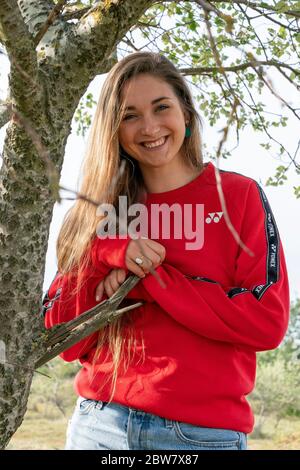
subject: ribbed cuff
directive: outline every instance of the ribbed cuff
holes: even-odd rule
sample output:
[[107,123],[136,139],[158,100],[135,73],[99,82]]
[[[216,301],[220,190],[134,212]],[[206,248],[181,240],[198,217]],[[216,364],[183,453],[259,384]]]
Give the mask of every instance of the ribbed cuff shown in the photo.
[[97,235],[93,242],[92,247],[92,262],[96,268],[99,263],[103,263],[108,266],[112,268],[121,268],[127,270],[125,259],[126,251],[129,243],[132,239],[127,235],[126,238],[122,238],[118,237],[113,239],[112,238],[100,239]]

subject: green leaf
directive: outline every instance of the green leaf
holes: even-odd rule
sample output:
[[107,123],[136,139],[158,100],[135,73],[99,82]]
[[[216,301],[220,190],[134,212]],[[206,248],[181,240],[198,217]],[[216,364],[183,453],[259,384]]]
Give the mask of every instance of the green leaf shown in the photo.
[[198,26],[198,24],[194,21],[192,21],[188,26],[188,28],[192,31],[196,31]]
[[300,186],[296,187],[294,185],[293,190],[294,188],[294,193],[296,197],[296,198],[300,198]]
[[279,29],[279,33],[278,34],[280,38],[285,39],[286,39],[287,35],[287,31],[285,27],[281,26]]
[[284,12],[289,10],[290,8],[291,7],[287,4],[286,0],[281,0],[274,5],[275,9],[279,12]]

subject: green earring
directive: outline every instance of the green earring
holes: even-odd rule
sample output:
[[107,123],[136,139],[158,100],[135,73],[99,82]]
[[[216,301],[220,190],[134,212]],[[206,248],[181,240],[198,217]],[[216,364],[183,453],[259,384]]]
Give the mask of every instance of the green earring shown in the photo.
[[185,137],[190,137],[191,135],[191,128],[188,126],[187,125],[185,132]]

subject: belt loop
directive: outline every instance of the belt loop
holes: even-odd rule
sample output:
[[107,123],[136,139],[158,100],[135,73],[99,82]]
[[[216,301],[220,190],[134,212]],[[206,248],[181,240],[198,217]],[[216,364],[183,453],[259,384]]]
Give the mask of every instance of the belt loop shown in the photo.
[[173,420],[168,420],[170,419],[165,418],[165,426],[168,428],[173,428],[173,424],[174,424]]

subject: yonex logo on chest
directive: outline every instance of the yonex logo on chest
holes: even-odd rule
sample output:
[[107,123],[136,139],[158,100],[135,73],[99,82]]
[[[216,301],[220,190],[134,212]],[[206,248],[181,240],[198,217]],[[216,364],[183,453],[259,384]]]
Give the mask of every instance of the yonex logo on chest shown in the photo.
[[206,223],[209,224],[212,222],[217,223],[220,221],[223,215],[223,212],[210,212],[212,213],[208,213],[208,215],[205,220]]

